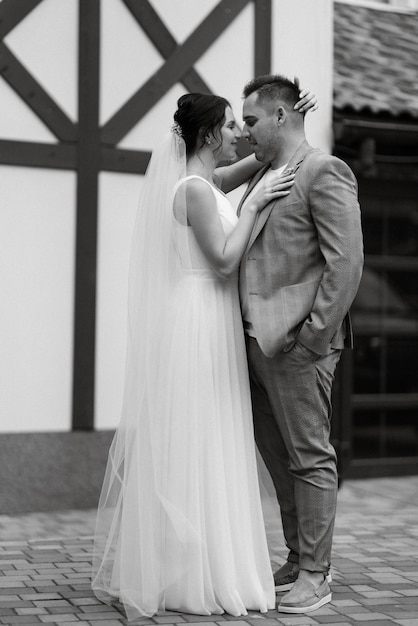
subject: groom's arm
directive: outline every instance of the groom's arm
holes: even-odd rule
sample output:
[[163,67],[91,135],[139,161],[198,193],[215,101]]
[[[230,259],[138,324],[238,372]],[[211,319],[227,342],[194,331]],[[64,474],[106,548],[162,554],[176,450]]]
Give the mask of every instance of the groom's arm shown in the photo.
[[357,193],[357,182],[350,168],[341,159],[324,155],[315,162],[309,195],[311,213],[318,239],[318,244],[325,262],[322,276],[310,315],[303,325],[298,336],[298,341],[318,354],[325,353],[335,333],[340,326],[357,292],[361,277],[363,265],[363,243],[360,210]]
[[235,189],[249,180],[257,171],[263,167],[263,163],[257,161],[254,155],[250,155],[232,164],[216,168],[215,173],[216,181],[220,189],[225,193],[227,193]]

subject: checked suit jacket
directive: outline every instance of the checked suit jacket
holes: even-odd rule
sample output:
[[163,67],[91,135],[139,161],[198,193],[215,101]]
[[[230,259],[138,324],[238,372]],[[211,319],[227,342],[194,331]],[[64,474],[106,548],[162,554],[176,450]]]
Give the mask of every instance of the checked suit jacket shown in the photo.
[[[359,286],[363,265],[363,242],[356,180],[350,168],[341,160],[312,147],[304,140],[286,166],[295,170],[295,182],[288,195],[271,202],[259,214],[241,263],[240,272],[245,272],[251,321],[260,347],[266,356],[272,357],[279,351],[286,351],[292,348],[296,340],[320,355],[328,354],[332,348],[352,347],[352,336],[349,309]],[[266,171],[267,166],[258,172],[250,182],[238,208],[238,213],[250,192]]]

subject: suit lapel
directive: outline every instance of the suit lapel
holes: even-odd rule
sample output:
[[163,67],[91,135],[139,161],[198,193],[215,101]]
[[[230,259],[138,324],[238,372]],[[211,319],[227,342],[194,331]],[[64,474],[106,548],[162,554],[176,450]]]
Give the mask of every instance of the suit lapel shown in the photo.
[[[278,199],[273,201],[264,209],[259,213],[249,240],[246,250],[247,252],[261,231],[276,204],[282,200]],[[305,158],[306,154],[312,150],[312,148],[305,139],[297,149],[289,161],[286,168],[287,169],[293,168],[293,171],[296,172]],[[240,203],[238,211],[240,215],[241,208],[245,200],[250,192],[265,173],[269,167],[265,167],[256,174],[250,184]]]
[[237,214],[239,218],[241,211],[242,207],[248,196],[254,188],[255,186],[260,180],[262,178],[269,167],[269,164],[260,169],[253,177],[250,181],[246,190],[238,206]]

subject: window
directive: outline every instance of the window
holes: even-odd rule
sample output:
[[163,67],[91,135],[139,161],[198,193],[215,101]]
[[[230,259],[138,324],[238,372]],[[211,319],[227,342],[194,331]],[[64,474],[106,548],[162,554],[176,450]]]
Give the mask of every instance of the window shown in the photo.
[[360,287],[352,308],[352,313],[355,342],[353,370],[354,381],[353,412],[353,458],[358,459],[418,456],[418,376],[417,372],[418,354],[418,294],[416,286],[418,282],[418,206],[414,197],[415,188],[401,197],[394,188],[391,192],[390,187],[381,193],[376,188],[371,195],[366,195],[361,199],[364,240],[366,255],[364,271]]

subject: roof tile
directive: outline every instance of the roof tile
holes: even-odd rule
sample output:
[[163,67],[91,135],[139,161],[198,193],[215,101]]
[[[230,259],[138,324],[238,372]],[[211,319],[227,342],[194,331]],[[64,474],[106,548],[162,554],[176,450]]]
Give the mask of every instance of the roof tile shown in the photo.
[[334,2],[334,108],[339,109],[350,107],[357,111],[367,109],[376,113],[405,114],[418,118],[418,14],[387,11]]

